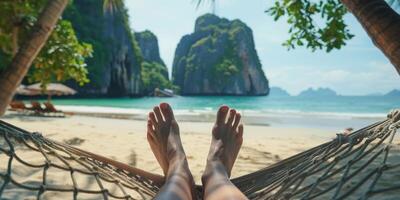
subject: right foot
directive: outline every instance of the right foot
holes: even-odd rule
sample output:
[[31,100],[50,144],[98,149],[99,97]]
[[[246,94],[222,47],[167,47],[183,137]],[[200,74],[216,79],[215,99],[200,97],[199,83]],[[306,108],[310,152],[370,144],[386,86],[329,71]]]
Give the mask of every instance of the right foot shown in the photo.
[[[223,167],[222,171],[226,171],[226,175],[228,178],[230,177],[232,168],[237,157],[243,141],[243,126],[241,123],[239,126],[241,115],[234,110],[226,106],[221,106],[217,114],[217,119],[212,131],[212,139],[209,154],[207,160],[207,164],[206,169],[203,175],[203,179],[205,179],[216,171],[221,171],[221,164]],[[216,169],[219,168],[220,170]]]

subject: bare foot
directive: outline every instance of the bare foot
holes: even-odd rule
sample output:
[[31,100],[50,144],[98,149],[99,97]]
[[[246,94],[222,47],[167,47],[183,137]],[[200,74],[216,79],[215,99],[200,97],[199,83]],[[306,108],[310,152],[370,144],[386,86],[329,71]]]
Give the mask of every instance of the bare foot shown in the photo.
[[152,112],[149,113],[147,128],[147,138],[151,148],[166,177],[171,162],[179,160],[179,161],[186,160],[185,153],[181,141],[179,131],[179,127],[174,117],[173,112],[170,106],[166,103],[162,103],[158,106],[155,106]]
[[230,180],[231,171],[238,154],[243,141],[243,125],[239,125],[240,121],[241,115],[233,109],[230,110],[228,106],[221,106],[217,114],[217,119],[212,132],[212,140],[205,170],[202,176],[204,199],[212,200],[229,199],[245,200],[247,198]]
[[203,178],[206,178],[213,171],[221,171],[213,168],[220,168],[220,164],[221,162],[228,177],[230,177],[232,168],[237,157],[243,141],[243,125],[241,124],[239,125],[241,117],[242,116],[233,109],[229,110],[229,107],[225,106],[221,106],[217,114],[217,119],[212,131],[212,139],[209,154],[207,160],[207,166]]
[[150,111],[147,128],[147,138],[151,148],[165,175],[165,183],[155,198],[156,199],[192,199],[195,195],[195,186],[192,174],[189,169],[185,153],[181,141],[178,125],[174,117],[171,107],[166,103],[162,103],[158,106],[154,107],[153,112]]

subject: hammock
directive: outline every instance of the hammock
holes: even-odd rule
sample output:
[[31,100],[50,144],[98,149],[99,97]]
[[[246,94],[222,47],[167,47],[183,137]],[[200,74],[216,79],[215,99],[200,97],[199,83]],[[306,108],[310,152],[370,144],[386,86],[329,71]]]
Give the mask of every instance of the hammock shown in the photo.
[[[400,126],[400,111],[394,111],[389,114],[387,119],[356,131],[348,135],[338,134],[337,138],[253,173],[232,179],[233,183],[250,199],[366,199],[370,198],[397,199],[400,193],[400,144],[392,144],[397,131]],[[35,197],[39,199],[50,199],[54,197],[61,199],[151,199],[156,195],[162,184],[162,177],[106,158],[44,137],[38,133],[30,133],[0,120],[0,199],[19,199],[29,197]],[[26,179],[27,175],[34,176],[35,180]],[[199,198],[201,193],[201,186],[198,187]],[[37,157],[42,158],[39,163]]]

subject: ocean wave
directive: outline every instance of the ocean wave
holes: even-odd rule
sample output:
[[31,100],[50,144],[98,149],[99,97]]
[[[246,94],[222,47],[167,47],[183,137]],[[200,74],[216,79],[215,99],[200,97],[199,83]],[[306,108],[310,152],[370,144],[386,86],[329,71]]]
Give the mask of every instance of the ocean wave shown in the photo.
[[[308,117],[331,118],[384,118],[388,113],[363,113],[341,112],[326,112],[306,111],[291,109],[264,109],[260,110],[242,109],[237,110],[245,117]],[[63,105],[59,105],[58,108],[62,110],[70,112],[83,113],[101,113],[120,114],[143,115],[147,115],[150,109],[126,108],[109,107],[101,106],[79,106]],[[174,109],[174,113],[177,115],[190,116],[215,115],[217,109],[209,107],[207,107],[200,109],[199,108],[193,109]]]

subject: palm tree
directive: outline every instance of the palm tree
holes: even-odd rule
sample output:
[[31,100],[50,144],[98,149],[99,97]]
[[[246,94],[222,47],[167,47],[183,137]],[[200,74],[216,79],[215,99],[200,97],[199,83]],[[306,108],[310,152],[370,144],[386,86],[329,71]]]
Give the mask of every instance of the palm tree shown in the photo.
[[[26,41],[22,45],[13,58],[10,66],[6,68],[0,76],[0,116],[4,114],[8,105],[12,99],[17,88],[27,73],[34,60],[46,42],[57,22],[68,4],[69,0],[49,0],[45,6]],[[123,0],[103,0],[104,8],[112,11],[120,8],[123,3]]]
[[400,76],[400,15],[393,10],[384,0],[341,0],[342,2],[348,9],[358,20],[366,31],[374,43],[385,55],[389,59],[396,69]]
[[21,47],[15,55],[12,60],[11,65],[4,70],[0,77],[0,115],[4,114],[9,103],[11,101],[15,91],[28,71],[33,61],[36,57],[46,42],[57,22],[64,10],[68,3],[68,0],[52,0],[47,3],[34,26],[30,35],[26,41]]

